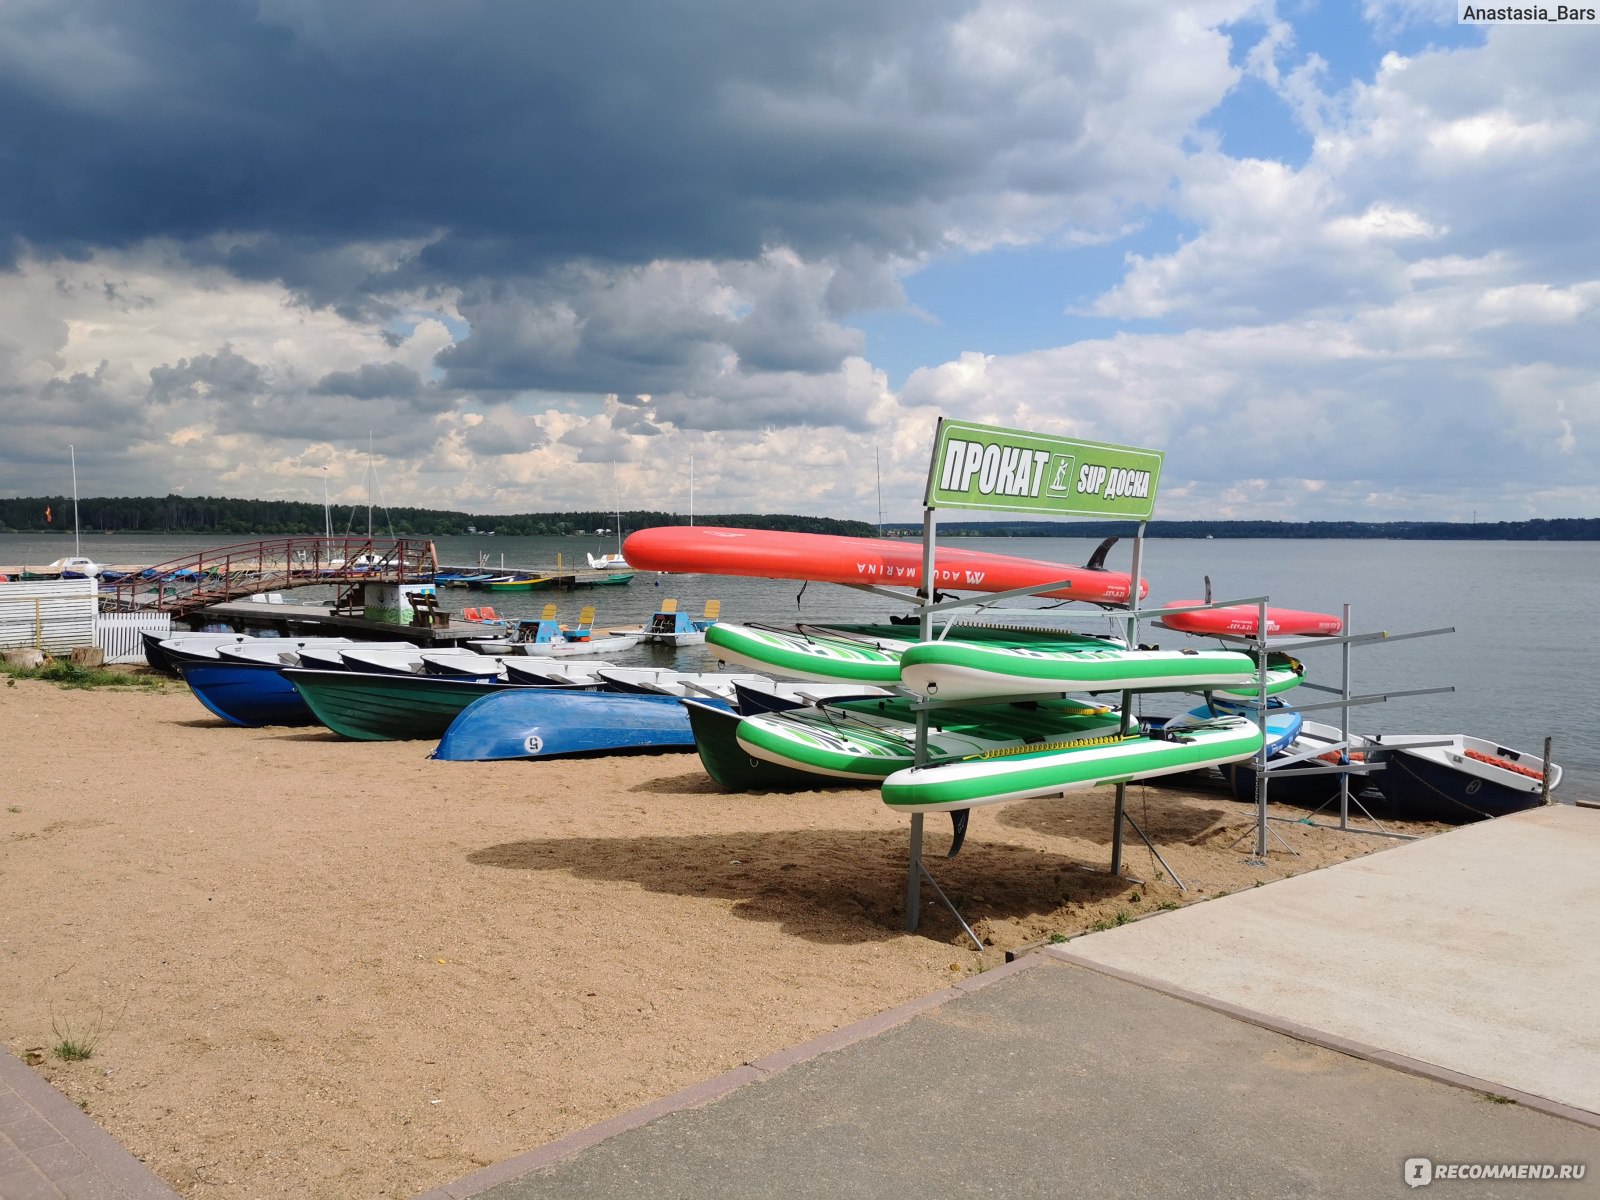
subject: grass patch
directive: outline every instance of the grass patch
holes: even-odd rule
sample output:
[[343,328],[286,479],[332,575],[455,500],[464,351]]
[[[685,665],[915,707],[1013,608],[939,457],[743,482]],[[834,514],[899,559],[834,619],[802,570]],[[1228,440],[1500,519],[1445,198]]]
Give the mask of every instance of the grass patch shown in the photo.
[[164,691],[165,682],[161,677],[136,675],[107,669],[78,666],[65,659],[54,659],[35,669],[24,668],[0,662],[0,673],[6,676],[7,686],[15,686],[16,679],[32,679],[55,683],[64,687],[82,689],[109,687],[130,687]]
[[1090,926],[1088,931],[1093,932],[1103,931],[1127,924],[1134,919],[1126,910],[1118,910],[1113,917],[1097,921]]
[[58,1039],[52,1048],[56,1057],[69,1062],[86,1061],[92,1057],[101,1037],[101,1031],[98,1024],[87,1034],[75,1032],[69,1021],[52,1019],[52,1029]]
[[117,1021],[109,1021],[103,1007],[98,1010],[88,1029],[75,1029],[70,1021],[51,1013],[51,1028],[57,1040],[51,1048],[55,1056],[63,1061],[74,1062],[86,1061],[93,1056],[103,1038],[115,1025]]

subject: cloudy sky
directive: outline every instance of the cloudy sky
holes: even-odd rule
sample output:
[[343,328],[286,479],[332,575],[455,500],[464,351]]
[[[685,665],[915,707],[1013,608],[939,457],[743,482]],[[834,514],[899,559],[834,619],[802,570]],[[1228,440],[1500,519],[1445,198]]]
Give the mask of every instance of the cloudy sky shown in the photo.
[[1164,450],[1158,517],[1499,520],[1600,515],[1600,26],[1460,26],[1454,0],[659,0],[6,0],[0,7],[0,485],[7,496],[68,493],[73,447],[81,495],[226,495],[363,502],[370,445],[383,502],[489,513],[623,507],[689,512],[708,512],[773,511],[877,519],[915,518],[939,415]]

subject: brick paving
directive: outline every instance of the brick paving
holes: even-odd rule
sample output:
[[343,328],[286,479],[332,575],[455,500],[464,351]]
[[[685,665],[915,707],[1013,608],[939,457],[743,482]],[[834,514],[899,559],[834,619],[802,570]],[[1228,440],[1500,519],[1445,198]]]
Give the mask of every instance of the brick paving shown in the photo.
[[0,1049],[0,1200],[178,1200],[177,1194],[80,1109],[13,1054]]

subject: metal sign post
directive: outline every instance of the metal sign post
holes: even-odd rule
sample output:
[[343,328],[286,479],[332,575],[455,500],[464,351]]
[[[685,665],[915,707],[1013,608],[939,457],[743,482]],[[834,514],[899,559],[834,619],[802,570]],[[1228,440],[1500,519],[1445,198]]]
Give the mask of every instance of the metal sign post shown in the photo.
[[[1126,518],[1138,522],[1129,599],[1128,640],[1136,643],[1143,534],[1153,511],[1164,455],[1156,451],[942,419],[937,426],[925,495],[919,635],[924,642],[933,638],[933,611],[956,605],[940,603],[936,587],[936,509],[950,507],[1021,513],[1042,517]],[[981,950],[982,944],[928,873],[922,859],[924,813],[912,813],[904,927],[909,932],[918,928],[921,908],[921,882],[924,875]],[[928,708],[917,706],[913,766],[924,766],[928,758]],[[1126,784],[1117,785],[1117,827],[1113,842],[1113,871],[1119,871]],[[1124,694],[1123,730],[1127,732],[1131,705]]]

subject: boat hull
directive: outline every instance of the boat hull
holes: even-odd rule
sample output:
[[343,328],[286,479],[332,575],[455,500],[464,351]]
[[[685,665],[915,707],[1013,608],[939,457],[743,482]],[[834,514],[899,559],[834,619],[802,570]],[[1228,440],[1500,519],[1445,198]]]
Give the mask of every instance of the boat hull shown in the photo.
[[689,718],[677,697],[570,689],[514,689],[483,697],[465,708],[445,730],[432,757],[447,761],[488,761],[641,750],[689,750],[696,744]]
[[424,675],[399,675],[353,671],[322,671],[286,668],[282,674],[299,692],[318,721],[338,735],[355,740],[437,740],[467,705],[491,692],[521,686],[505,683]]
[[220,661],[177,662],[176,669],[199,701],[212,713],[231,724],[247,727],[276,726],[298,726],[315,724],[317,719],[293,684],[283,678],[280,665],[262,662]]
[[[1561,768],[1538,757],[1465,735],[1379,735],[1371,739],[1367,757],[1384,765],[1372,778],[1389,804],[1391,815],[1400,819],[1466,823],[1539,806],[1543,801],[1545,772],[1549,771],[1551,792],[1560,784]],[[1406,745],[1427,741],[1444,741],[1445,746]]]
[[708,775],[725,790],[740,792],[788,792],[810,790],[829,785],[846,786],[850,781],[823,777],[813,773],[787,767],[752,756],[739,745],[736,734],[742,718],[739,713],[725,707],[685,698],[680,701],[688,716],[696,750]]
[[1137,780],[1210,767],[1250,757],[1261,748],[1261,732],[1254,722],[1239,718],[1223,718],[1212,728],[1193,731],[1182,740],[1169,740],[1139,735],[1101,739],[1017,753],[1002,752],[959,762],[911,768],[895,772],[883,781],[882,798],[890,807],[913,811],[950,811]]

